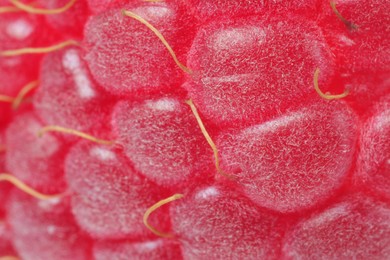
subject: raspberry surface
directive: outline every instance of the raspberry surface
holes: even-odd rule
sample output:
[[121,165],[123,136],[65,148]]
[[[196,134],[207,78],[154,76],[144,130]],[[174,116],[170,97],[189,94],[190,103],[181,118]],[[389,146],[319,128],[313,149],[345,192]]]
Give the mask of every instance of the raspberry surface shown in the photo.
[[260,1],[238,0],[0,0],[0,259],[86,259],[383,259],[390,259],[390,40],[390,3],[385,0],[309,0],[305,1],[265,0]]

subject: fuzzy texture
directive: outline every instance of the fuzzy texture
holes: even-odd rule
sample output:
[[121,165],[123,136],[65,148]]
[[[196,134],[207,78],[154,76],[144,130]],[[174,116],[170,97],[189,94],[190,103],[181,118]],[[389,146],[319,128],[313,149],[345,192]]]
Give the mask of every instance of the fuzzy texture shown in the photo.
[[[83,260],[118,259],[196,259],[390,259],[390,171],[390,83],[389,0],[336,0],[334,8],[325,0],[261,0],[181,0],[159,1],[127,0],[77,0],[64,12],[41,15],[22,11],[0,13],[0,180],[15,178],[41,194],[56,196],[35,198],[27,194],[28,189],[0,181],[0,256],[14,256],[24,260],[69,259]],[[78,44],[42,53],[5,56],[6,51],[28,47],[47,47],[71,40]],[[67,0],[21,0],[26,4],[51,9],[66,6]],[[63,126],[69,133],[56,131],[40,132],[47,125]],[[328,97],[334,94],[348,93],[343,99],[327,100],[319,95],[319,90]],[[37,87],[24,93],[26,84],[39,81]],[[0,0],[0,7],[13,6],[8,0]]]
[[348,259],[352,258],[357,259],[364,259],[368,258],[377,259],[385,259],[390,253],[389,242],[390,244],[390,212],[388,207],[383,204],[364,197],[359,195],[343,198],[341,202],[334,205],[328,209],[301,222],[292,230],[286,236],[286,242],[284,246],[283,251],[287,259],[312,259],[325,258],[329,259],[336,258]]
[[339,103],[320,102],[306,105],[304,107],[262,124],[246,128],[237,133],[227,133],[219,136],[217,144],[221,152],[224,169],[237,175],[237,181],[247,195],[249,197],[261,206],[283,212],[291,212],[305,209],[323,201],[334,193],[342,184],[351,167],[356,144],[356,117],[346,106]]
[[[189,107],[177,97],[163,98],[156,100],[147,100],[140,104],[132,104],[128,102],[119,102],[115,108],[112,121],[113,127],[120,141],[124,146],[124,151],[127,156],[141,173],[158,184],[164,187],[179,187],[186,186],[190,182],[205,178],[211,171],[212,167],[212,162],[207,154],[208,148],[207,143],[198,128],[196,121],[194,117],[189,116]],[[202,175],[201,179],[198,175]]]

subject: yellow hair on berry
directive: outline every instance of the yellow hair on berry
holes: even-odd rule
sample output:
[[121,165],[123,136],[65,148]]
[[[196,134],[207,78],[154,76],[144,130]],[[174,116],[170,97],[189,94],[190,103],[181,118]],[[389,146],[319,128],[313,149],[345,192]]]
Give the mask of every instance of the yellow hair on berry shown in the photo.
[[179,199],[183,198],[185,196],[182,194],[174,194],[174,195],[162,200],[161,200],[149,208],[145,213],[143,217],[143,222],[146,227],[152,232],[158,236],[166,238],[172,238],[175,237],[171,234],[164,233],[158,230],[149,224],[148,219],[151,214],[152,213],[157,209],[166,204]]

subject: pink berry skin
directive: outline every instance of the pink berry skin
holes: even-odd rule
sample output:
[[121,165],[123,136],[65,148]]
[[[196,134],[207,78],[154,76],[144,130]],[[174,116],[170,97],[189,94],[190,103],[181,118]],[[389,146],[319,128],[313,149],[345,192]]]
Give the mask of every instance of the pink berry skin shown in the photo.
[[[1,219],[4,218],[5,212],[6,212],[5,205],[8,198],[8,195],[11,188],[11,185],[10,185],[6,183],[1,183],[0,186],[1,191],[0,192],[0,200],[2,203],[0,206],[0,222],[1,224]],[[0,229],[2,230],[1,226]],[[1,234],[0,236],[1,238]]]
[[81,260],[90,259],[91,244],[91,240],[81,232],[76,224],[70,211],[69,198],[55,199],[47,201],[40,201],[18,191],[12,194],[9,202],[7,220],[12,229],[12,240],[16,250],[22,259],[51,259],[66,260],[70,259]]
[[[122,0],[87,0],[88,4],[89,7],[93,15],[94,14],[98,14],[105,11],[113,6],[119,2],[124,1]],[[126,1],[129,2],[131,1]]]
[[[38,46],[42,44],[49,44],[58,34],[54,33],[50,28],[48,28],[45,22],[44,17],[31,14],[28,14],[24,12],[11,12],[7,13],[3,13],[0,22],[0,50],[8,50],[21,48],[26,47],[34,47]],[[8,1],[2,1],[1,6],[10,6]],[[21,56],[13,58],[22,58],[26,61],[32,57]],[[3,62],[3,56],[2,59]]]
[[[369,116],[370,111],[372,110],[372,106],[378,102],[385,96],[390,94],[390,72],[384,73],[369,74],[349,75],[341,75],[344,76],[340,83],[336,82],[334,84],[340,86],[349,91],[349,95],[345,99],[354,110],[358,113],[364,117]],[[339,93],[343,90],[338,90]]]
[[[46,28],[44,21],[45,18],[18,12],[13,13],[7,13],[1,14],[0,25],[0,52],[27,47],[36,47],[40,45],[49,44],[53,41],[52,37],[48,37],[48,34],[53,32]],[[0,89],[0,95],[5,95],[11,97],[15,97],[22,88],[31,81],[37,80],[40,60],[42,55],[21,55],[8,57],[1,56],[0,61],[0,76],[1,80]],[[0,124],[3,126],[10,118],[12,111],[10,103],[0,102]],[[9,1],[2,1],[0,6],[7,6]]]
[[390,200],[390,95],[389,95],[380,102],[374,107],[371,118],[367,119],[362,128],[362,132],[360,136],[360,151],[357,163],[357,173],[355,176],[355,182],[358,184],[362,184],[367,186],[381,195]]
[[189,106],[185,104],[185,100],[177,97],[165,97],[159,99],[147,100],[140,102],[133,103],[124,101],[117,104],[114,110],[113,115],[112,126],[120,144],[124,147],[124,151],[126,155],[132,162],[137,170],[142,174],[159,185],[176,190],[191,185],[195,182],[208,182],[213,176],[212,172],[213,166],[212,152],[203,136],[191,111]]
[[390,3],[386,0],[370,0],[366,1],[352,0],[338,0],[334,2],[339,13],[346,21],[346,23],[339,19],[330,6],[328,1],[323,1],[324,18],[319,19],[319,25],[323,28],[324,34],[337,60],[338,66],[347,73],[354,74],[358,74],[370,72],[375,74],[379,72],[388,72],[390,69],[390,40],[388,36],[390,29],[388,25],[390,22]]
[[5,204],[7,200],[9,191],[11,187],[9,184],[5,183],[1,183],[0,186],[0,201],[3,203],[0,206],[0,220],[1,222],[1,218],[4,216],[5,212]]
[[[0,51],[3,51],[20,48],[34,44],[35,40],[41,32],[38,27],[42,25],[42,20],[33,16],[17,14],[5,14],[0,21]],[[1,57],[0,64],[0,74],[3,79],[10,79],[2,81],[1,88],[1,94],[12,95],[17,94],[18,88],[22,88],[22,85],[27,83],[30,77],[36,75],[37,71],[36,66],[35,69],[27,65],[25,70],[22,69],[22,63],[27,62],[30,64],[29,59],[34,57],[30,56],[17,56],[15,57]]]
[[282,114],[289,108],[300,104],[310,93],[314,93],[313,84],[313,74],[317,67],[321,70],[320,84],[326,86],[332,78],[334,65],[332,56],[319,28],[313,23],[298,16],[286,15],[278,18],[265,16],[249,16],[232,19],[217,20],[206,25],[199,30],[188,56],[188,66],[194,71],[194,75],[185,86],[200,111],[209,120],[222,127],[242,127],[265,121]]
[[[1,256],[16,255],[16,254],[11,242],[12,238],[11,235],[11,231],[9,226],[4,220],[0,213],[1,218],[0,219],[0,254]],[[2,202],[4,201],[2,200],[1,200]]]
[[[149,207],[159,200],[160,196],[164,196],[164,191],[159,188],[136,173],[124,157],[121,152],[109,147],[93,144],[87,141],[83,141],[72,148],[67,156],[65,164],[66,177],[72,197],[72,212],[75,217],[80,228],[86,231],[95,239],[121,239],[129,237],[138,239],[153,236],[153,235],[144,225],[142,221],[143,215]],[[164,229],[169,229],[169,222],[166,211],[162,210],[157,212],[151,218],[151,223],[158,225]]]
[[254,2],[250,0],[238,0],[234,1],[226,0],[185,0],[183,1],[189,10],[199,21],[199,23],[206,23],[214,19],[218,19],[221,17],[226,16],[230,17],[248,15],[256,13],[260,13],[264,12],[265,6],[264,0],[260,0]]
[[106,9],[111,3],[115,1],[116,0],[87,0],[88,5],[90,9],[93,14],[96,14]]
[[[49,15],[45,16],[46,21],[49,26],[58,31],[65,37],[77,39],[82,37],[84,25],[86,21],[90,14],[88,6],[87,1],[83,0],[79,0],[74,3],[67,11],[62,13]],[[44,8],[49,9],[55,9],[60,8],[66,5],[70,0],[39,0],[40,5]]]
[[[110,138],[110,131],[108,123],[113,103],[108,95],[102,91],[92,77],[86,63],[83,58],[82,50],[78,47],[73,47],[49,54],[43,59],[40,74],[40,85],[34,96],[34,107],[39,116],[45,121],[47,125],[56,125],[88,133],[100,138]],[[66,139],[73,139],[67,136]]]
[[[0,239],[0,256],[7,255],[14,255],[15,253],[12,246],[11,241],[10,227],[4,220],[6,213],[6,205],[8,197],[9,192],[11,188],[11,185],[7,183],[0,183]],[[1,145],[5,145],[5,140],[4,131],[0,129],[0,173],[6,172],[5,165],[5,151],[1,151]],[[5,146],[2,148],[5,149]]]
[[313,20],[316,20],[320,14],[322,10],[321,5],[322,0],[308,0],[304,1],[296,0],[268,0],[268,11],[271,10],[277,10],[278,13],[281,14],[289,12],[303,16]]
[[121,14],[122,9],[130,11],[140,16],[156,28],[162,35],[175,52],[179,60],[186,60],[186,56],[194,31],[191,19],[180,5],[167,2],[136,2],[138,3],[124,5],[119,8],[112,9],[91,17],[86,26],[84,44],[87,50],[86,59],[94,77],[107,91],[113,94],[123,96],[137,96],[152,93],[159,93],[178,88],[184,73],[175,63],[167,49],[158,37],[144,24],[134,19]]
[[195,190],[180,200],[172,202],[170,209],[173,229],[174,233],[181,242],[183,255],[183,259],[278,259],[284,223],[278,222],[278,217],[272,213],[257,207],[250,201],[231,187],[227,186],[214,185],[200,187]]
[[1,172],[5,171],[5,164],[6,154],[6,150],[5,141],[6,143],[5,136],[5,130],[4,128],[0,128],[0,170]]
[[67,150],[62,141],[50,132],[38,138],[38,133],[44,125],[33,112],[27,112],[19,115],[8,127],[6,131],[6,168],[14,175],[23,182],[44,193],[57,193],[66,190],[66,184],[63,177],[64,173],[63,168],[63,161]]
[[218,137],[217,144],[221,155],[223,171],[237,175],[237,184],[249,198],[261,206],[285,213],[301,211],[323,202],[342,186],[352,166],[357,138],[357,117],[342,101],[323,101],[317,98],[315,102],[309,103],[297,110],[261,124],[255,125],[239,131],[234,131],[222,134]]
[[[6,211],[6,208],[5,208],[8,197],[9,192],[11,189],[11,185],[7,183],[0,183],[0,201],[2,202],[0,206],[0,222],[1,224],[1,219],[3,219],[5,215]],[[2,168],[0,168],[0,169],[4,169]]]
[[389,206],[380,202],[360,194],[344,197],[339,203],[335,204],[321,212],[313,214],[310,218],[302,221],[295,227],[286,234],[285,242],[283,247],[284,259],[388,259],[390,255],[390,210]]
[[[22,10],[5,14],[3,7],[12,5],[11,0],[0,0],[0,173],[8,173],[39,192],[49,195],[58,194],[60,199],[33,199],[26,190],[0,179],[0,260],[6,255],[23,260],[112,260],[305,259],[375,259],[390,259],[390,127],[389,123],[390,77],[390,0],[69,0],[16,0],[40,8],[57,8],[74,1],[74,5],[63,13],[46,15],[32,14]],[[46,53],[3,57],[3,51],[28,47],[45,47],[73,39],[79,44]],[[38,131],[46,125],[56,125],[86,133],[113,144],[107,145],[67,133],[49,132],[38,138]],[[13,110],[7,96],[16,97],[27,83],[39,80],[39,85],[24,97],[19,108]],[[191,98],[218,152],[217,157],[201,131],[196,117],[186,102]],[[325,95],[349,94],[338,100],[325,100],[316,93],[314,73],[319,68],[318,86]],[[165,43],[142,19],[154,26],[165,38]],[[124,9],[140,16],[141,21],[125,15]],[[175,193],[178,199],[158,207]],[[180,62],[175,62],[167,46],[171,47]],[[151,213],[147,221],[155,230],[145,223],[144,214]]]
[[[5,159],[6,155],[5,150],[6,149],[5,144],[5,137],[4,130],[0,129],[0,173],[6,172],[5,163]],[[0,201],[3,203],[0,203],[0,218],[5,214],[4,209],[8,191],[9,191],[10,187],[10,185],[6,183],[0,183]]]
[[182,259],[180,247],[179,247],[178,243],[173,240],[167,239],[157,239],[155,240],[138,242],[126,241],[122,242],[112,241],[103,241],[95,243],[93,250],[94,255],[94,259],[99,260],[111,259],[124,260],[132,259],[135,260],[142,260],[146,259],[151,260],[161,260]]

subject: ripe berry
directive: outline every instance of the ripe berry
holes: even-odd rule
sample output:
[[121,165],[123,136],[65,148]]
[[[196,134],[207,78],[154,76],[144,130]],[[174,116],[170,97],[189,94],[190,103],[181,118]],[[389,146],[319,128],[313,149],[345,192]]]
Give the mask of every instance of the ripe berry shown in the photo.
[[362,129],[362,133],[360,137],[360,147],[361,151],[359,155],[359,159],[357,165],[356,181],[367,185],[372,189],[376,191],[383,196],[390,198],[390,137],[390,105],[389,101],[390,96],[386,96],[388,97],[378,104],[374,109],[373,115],[365,123]]
[[[158,187],[139,176],[132,168],[121,153],[115,150],[86,142],[83,142],[73,147],[66,158],[65,166],[65,170],[70,192],[73,192],[72,201],[72,211],[80,227],[89,233],[92,237],[102,239],[107,238],[125,238],[130,237],[135,238],[151,236],[151,232],[144,226],[141,220],[144,213],[150,205],[154,204],[164,192],[158,189]],[[169,226],[167,217],[163,215],[163,211],[159,211],[160,215],[156,214],[160,221],[166,220],[166,226]]]
[[222,167],[227,172],[234,173],[237,177],[237,185],[241,187],[248,197],[261,206],[283,212],[299,211],[318,204],[330,196],[342,185],[351,167],[356,144],[356,117],[345,104],[336,102],[318,101],[295,110],[273,120],[238,131],[229,132],[218,137],[217,145],[222,155]]
[[90,259],[89,256],[91,241],[81,232],[76,224],[70,211],[69,202],[67,199],[61,200],[39,201],[19,192],[15,192],[12,196],[9,203],[7,220],[10,224],[13,234],[13,243],[19,255],[24,259]]
[[338,61],[339,66],[346,72],[352,74],[364,73],[368,71],[377,72],[381,71],[388,72],[390,68],[390,39],[386,36],[390,31],[389,22],[390,24],[390,3],[385,0],[371,0],[363,2],[358,0],[337,0],[330,3],[335,3],[336,11],[329,7],[329,1],[323,1],[325,13],[323,19],[319,21],[320,25],[324,28],[324,34],[328,41]]
[[72,47],[64,50],[49,54],[43,59],[40,74],[40,85],[34,96],[34,108],[41,118],[49,125],[57,125],[68,128],[93,134],[102,138],[109,137],[110,132],[108,124],[110,114],[112,107],[108,98],[104,97],[104,93],[97,84],[90,74],[89,69],[82,57],[82,53],[80,48]]
[[[0,255],[4,256],[9,255],[14,255],[16,254],[14,249],[11,243],[11,232],[10,228],[6,222],[2,221],[1,223],[0,221]],[[0,200],[3,201],[5,200]]]
[[[46,26],[42,17],[38,17],[31,15],[15,12],[17,13],[7,13],[1,14],[0,25],[0,52],[17,49],[25,47],[35,47],[44,44],[50,44],[53,40],[49,33],[53,33]],[[32,81],[37,80],[38,77],[39,63],[42,56],[40,55],[6,56],[0,55],[0,76],[1,80],[0,89],[0,123],[2,124],[9,119],[11,112],[10,106],[8,102],[4,102],[4,96],[14,98],[21,89],[27,84]]]
[[38,136],[40,129],[44,126],[33,112],[30,112],[19,115],[8,127],[6,133],[6,168],[12,172],[16,177],[42,192],[55,193],[65,190],[66,184],[63,178],[63,162],[67,149],[57,137],[49,133],[41,137]]
[[389,165],[390,49],[389,36],[389,1],[383,0],[258,0],[0,0],[0,259],[227,259],[386,259],[390,258],[389,208],[390,204]]
[[202,259],[207,258],[220,259],[224,258],[229,259],[239,259],[243,258],[256,259],[262,258],[273,259],[277,259],[279,252],[280,242],[283,232],[283,224],[278,223],[278,217],[275,215],[257,207],[244,196],[229,187],[225,187],[217,185],[198,188],[180,200],[172,203],[171,210],[172,226],[175,234],[181,242],[183,255],[184,259]]
[[113,259],[123,260],[132,259],[136,260],[151,259],[159,259],[163,260],[176,259],[181,259],[181,251],[177,243],[167,240],[158,239],[156,240],[147,241],[141,242],[133,242],[129,241],[119,242],[115,241],[111,242],[100,241],[95,244],[93,249],[94,259],[98,260]]
[[[60,32],[65,36],[77,37],[81,37],[83,33],[83,28],[86,21],[89,15],[90,15],[88,5],[86,1],[75,1],[69,9],[64,12],[60,12],[53,15],[49,15],[45,16],[47,22],[49,26]],[[68,6],[71,2],[68,0],[49,0],[51,1],[43,0],[38,0],[39,4],[44,8],[51,10],[61,8]]]
[[348,259],[365,259],[369,258],[380,259],[385,259],[390,253],[389,242],[390,244],[390,208],[385,204],[373,200],[360,195],[356,195],[349,197],[343,198],[340,202],[322,212],[316,214],[300,223],[287,234],[283,251],[285,259],[314,259],[318,258],[337,259],[343,258]]
[[210,173],[212,168],[212,155],[206,142],[197,125],[196,120],[192,115],[190,108],[179,97],[166,97],[155,100],[146,100],[141,103],[120,102],[115,106],[112,123],[114,130],[119,139],[119,143],[123,145],[126,156],[133,162],[136,169],[142,174],[151,180],[164,187],[170,188],[175,187],[175,189],[187,186],[195,181],[200,182],[206,181],[212,177]]
[[[177,66],[164,45],[146,25],[133,18],[124,16],[119,8],[114,8],[92,17],[86,24],[84,44],[87,50],[86,59],[93,75],[96,79],[108,92],[118,95],[130,97],[144,93],[158,93],[179,87],[183,73]],[[190,18],[182,7],[166,2],[148,3],[136,2],[138,3],[121,6],[122,10],[128,10],[144,19],[162,33],[167,42],[171,44],[177,56],[184,60],[190,44],[193,27],[189,21]]]
[[313,90],[313,73],[317,67],[323,72],[319,83],[326,86],[332,78],[334,65],[332,56],[319,28],[312,22],[290,15],[276,18],[266,15],[258,16],[247,16],[234,19],[217,20],[206,25],[199,30],[189,53],[188,66],[194,71],[194,76],[190,83],[185,85],[195,103],[208,119],[224,126],[233,126],[250,125],[268,120],[284,113],[288,108],[299,105]]

